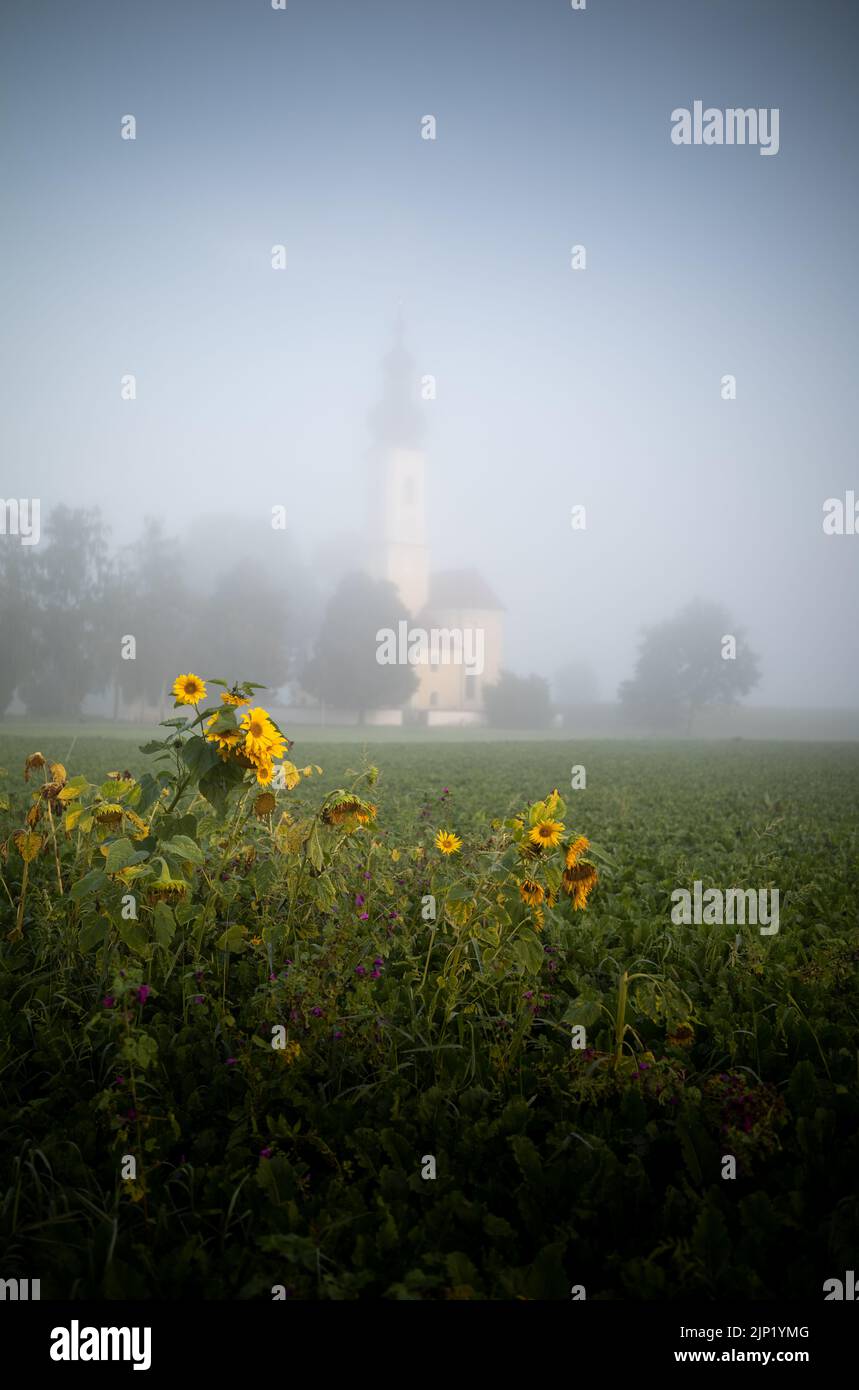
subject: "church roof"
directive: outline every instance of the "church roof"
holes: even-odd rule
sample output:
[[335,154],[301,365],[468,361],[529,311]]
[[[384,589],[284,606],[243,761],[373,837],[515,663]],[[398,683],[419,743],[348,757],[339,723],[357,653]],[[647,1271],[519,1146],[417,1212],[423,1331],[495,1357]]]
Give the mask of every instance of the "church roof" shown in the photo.
[[465,609],[503,610],[503,606],[481,574],[472,568],[434,572],[429,579],[428,610]]

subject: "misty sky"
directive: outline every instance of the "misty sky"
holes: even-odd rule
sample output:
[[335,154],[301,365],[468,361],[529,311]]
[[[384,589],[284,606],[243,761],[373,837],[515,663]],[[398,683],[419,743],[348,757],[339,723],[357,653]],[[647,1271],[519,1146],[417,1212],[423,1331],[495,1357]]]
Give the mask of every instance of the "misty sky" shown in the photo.
[[[369,425],[400,299],[417,372],[438,377],[438,400],[426,403],[429,510],[434,567],[478,567],[507,606],[506,666],[549,674],[567,658],[589,657],[607,698],[632,668],[638,631],[696,595],[725,601],[763,659],[760,704],[857,705],[857,536],[824,537],[822,502],[859,485],[856,457],[856,5],[842,0],[590,0],[584,13],[559,0],[290,0],[282,13],[263,0],[111,0],[46,4],[5,0],[1,29],[3,389],[1,495],[103,507],[118,542],[133,539],[145,513],[163,515],[176,533],[215,510],[270,526],[272,504],[286,503],[292,524],[284,542],[311,556],[317,539],[342,535],[361,546]],[[779,107],[781,149],[673,146],[669,113],[698,99],[713,107]],[[139,399],[122,402],[119,379],[135,372]],[[570,530],[570,507],[587,505],[588,531]],[[570,270],[572,244],[587,246],[587,271]],[[272,244],[287,244],[287,270],[271,270]],[[723,374],[737,376],[737,401],[719,398]],[[119,139],[124,114],[137,117],[137,141]],[[437,140],[419,138],[423,115],[437,117]]]

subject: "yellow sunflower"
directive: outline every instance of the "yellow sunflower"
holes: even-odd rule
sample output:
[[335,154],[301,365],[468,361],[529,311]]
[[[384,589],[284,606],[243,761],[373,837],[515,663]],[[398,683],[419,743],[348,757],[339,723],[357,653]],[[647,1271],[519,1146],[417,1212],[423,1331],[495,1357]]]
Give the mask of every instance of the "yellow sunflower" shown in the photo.
[[248,698],[234,691],[223,691],[220,696],[222,703],[227,706],[238,708],[250,703]]
[[563,887],[573,900],[573,910],[586,909],[588,897],[598,881],[598,871],[594,865],[585,861],[565,870],[562,877]]
[[585,836],[578,836],[568,847],[566,853],[566,867],[569,869],[573,868],[581,856],[589,848],[590,842]]
[[274,777],[274,767],[271,761],[258,763],[256,770],[256,779],[258,784],[264,787],[270,785]]
[[539,906],[543,901],[545,896],[543,887],[535,881],[527,879],[519,883],[519,892],[524,902],[530,906]]
[[205,698],[207,693],[205,684],[198,676],[189,673],[179,675],[173,683],[172,690],[177,703],[185,705],[196,705],[200,700]]
[[563,823],[553,820],[541,820],[534,825],[528,835],[531,842],[543,848],[553,849],[559,844],[565,828]]
[[460,850],[463,841],[454,832],[439,830],[435,839],[435,846],[443,855],[450,855],[456,853]]
[[[220,756],[225,759],[243,742],[244,736],[241,730],[237,728],[227,728],[219,730],[215,729],[206,733],[206,740],[216,744]],[[217,719],[218,715],[213,715],[206,725],[206,729],[210,730],[212,725]]]
[[274,744],[284,742],[274,727],[266,710],[261,707],[256,707],[249,710],[241,720],[241,728],[245,734],[244,751],[250,758],[268,761],[273,755],[271,750]]

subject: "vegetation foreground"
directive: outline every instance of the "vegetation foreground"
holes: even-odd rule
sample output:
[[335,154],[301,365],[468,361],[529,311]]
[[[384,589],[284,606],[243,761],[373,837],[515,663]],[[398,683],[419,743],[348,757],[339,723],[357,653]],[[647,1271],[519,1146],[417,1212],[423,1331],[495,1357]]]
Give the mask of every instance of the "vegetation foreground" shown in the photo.
[[[133,744],[72,734],[37,749],[20,734],[0,734],[0,898],[3,915],[0,986],[3,1277],[41,1278],[43,1297],[448,1298],[611,1299],[820,1297],[823,1281],[852,1267],[859,1234],[859,1034],[856,1005],[858,748],[854,745],[548,743],[387,745],[373,768],[356,745],[290,746],[271,721],[251,731],[254,691],[241,686],[219,704],[193,705],[139,753]],[[768,938],[752,926],[673,926],[670,894],[695,882],[781,891],[781,930]],[[572,764],[586,766],[587,790],[569,790]],[[725,1178],[724,1156],[736,1157],[737,1178]],[[266,775],[266,748],[285,779]]]

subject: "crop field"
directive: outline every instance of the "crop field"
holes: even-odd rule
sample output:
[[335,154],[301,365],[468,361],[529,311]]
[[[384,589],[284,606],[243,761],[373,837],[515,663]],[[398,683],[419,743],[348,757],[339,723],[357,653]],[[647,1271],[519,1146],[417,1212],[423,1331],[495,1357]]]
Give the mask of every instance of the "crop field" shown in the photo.
[[[216,722],[121,734],[79,726],[0,726],[0,1127],[4,1276],[41,1277],[43,1297],[310,1299],[768,1299],[817,1297],[827,1276],[852,1267],[859,1238],[859,1029],[857,1025],[859,746],[847,743],[387,740],[295,735],[287,784],[265,789],[227,751],[232,713]],[[778,891],[777,931],[750,920],[675,921],[676,893],[700,889]]]

